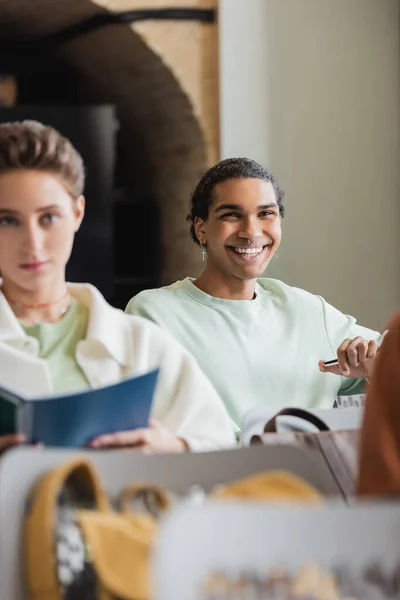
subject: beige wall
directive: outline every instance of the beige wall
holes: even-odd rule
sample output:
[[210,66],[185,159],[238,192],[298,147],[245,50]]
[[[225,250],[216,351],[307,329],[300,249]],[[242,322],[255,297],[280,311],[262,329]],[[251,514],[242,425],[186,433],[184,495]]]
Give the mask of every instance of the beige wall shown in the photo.
[[[146,41],[151,49],[157,53],[172,71],[192,103],[195,115],[199,118],[206,140],[208,155],[208,163],[213,164],[219,158],[218,84],[218,25],[203,25],[197,22],[185,21],[181,22],[173,21],[151,21],[137,22],[132,26]],[[111,10],[129,10],[147,8],[216,8],[219,0],[171,0],[167,2],[163,0],[91,0],[95,3]]]
[[397,0],[221,0],[221,155],[250,155],[271,168],[286,191],[287,216],[284,221],[284,236],[279,255],[267,274],[322,295],[339,308],[354,315],[364,324],[379,328],[400,303],[400,181],[399,4]]

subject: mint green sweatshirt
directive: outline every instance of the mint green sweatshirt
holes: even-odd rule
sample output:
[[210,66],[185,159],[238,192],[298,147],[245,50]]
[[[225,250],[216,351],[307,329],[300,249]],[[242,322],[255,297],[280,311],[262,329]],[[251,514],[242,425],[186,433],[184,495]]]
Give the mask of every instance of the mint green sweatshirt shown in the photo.
[[256,285],[256,298],[250,301],[226,300],[213,297],[199,290],[190,277],[166,287],[141,292],[128,303],[127,312],[140,315],[155,322],[168,331],[193,354],[221,397],[232,419],[240,427],[244,416],[250,409],[264,405],[277,410],[288,405],[309,408],[332,408],[336,396],[362,393],[365,381],[346,378],[320,372],[317,361],[335,359],[337,348],[345,338],[353,338],[359,335],[369,339],[378,339],[379,333],[357,325],[355,319],[338,311],[322,298],[273,279],[259,279]]
[[55,391],[60,393],[85,390],[89,388],[89,384],[82,370],[75,359],[77,343],[85,338],[89,317],[89,311],[87,307],[73,299],[70,308],[63,318],[54,323],[41,323],[31,326],[21,324],[26,334],[30,337],[37,338],[39,345],[39,357],[45,360],[49,365]]

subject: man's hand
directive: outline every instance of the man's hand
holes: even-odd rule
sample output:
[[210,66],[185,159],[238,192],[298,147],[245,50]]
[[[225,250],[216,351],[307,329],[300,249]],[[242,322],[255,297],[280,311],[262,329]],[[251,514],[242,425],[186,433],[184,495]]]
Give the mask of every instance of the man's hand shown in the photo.
[[344,340],[337,350],[337,354],[338,364],[334,365],[324,366],[324,361],[319,361],[319,367],[322,372],[331,373],[352,378],[365,378],[369,379],[371,377],[375,358],[379,348],[379,344],[374,340],[369,341],[359,336],[352,340],[348,339]]
[[92,448],[109,448],[136,447],[145,453],[179,453],[187,451],[188,447],[185,441],[175,436],[157,421],[151,421],[149,428],[118,432],[99,436],[92,441],[89,446]]

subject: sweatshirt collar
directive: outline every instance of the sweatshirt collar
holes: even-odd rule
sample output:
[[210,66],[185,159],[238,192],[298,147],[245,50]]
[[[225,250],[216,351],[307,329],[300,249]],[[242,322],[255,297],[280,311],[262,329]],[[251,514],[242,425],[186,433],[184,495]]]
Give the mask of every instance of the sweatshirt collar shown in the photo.
[[208,305],[212,307],[226,308],[230,311],[251,311],[260,304],[263,290],[257,282],[255,288],[256,297],[252,300],[231,300],[214,297],[199,289],[195,284],[195,279],[188,277],[181,282],[181,286],[187,294],[200,303]]

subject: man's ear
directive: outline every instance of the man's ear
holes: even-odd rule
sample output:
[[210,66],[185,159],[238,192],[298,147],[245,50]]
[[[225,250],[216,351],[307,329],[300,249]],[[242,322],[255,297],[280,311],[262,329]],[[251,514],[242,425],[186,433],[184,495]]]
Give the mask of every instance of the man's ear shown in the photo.
[[206,236],[205,225],[205,221],[199,217],[196,217],[194,221],[194,228],[197,238],[201,244],[205,245],[207,241]]

